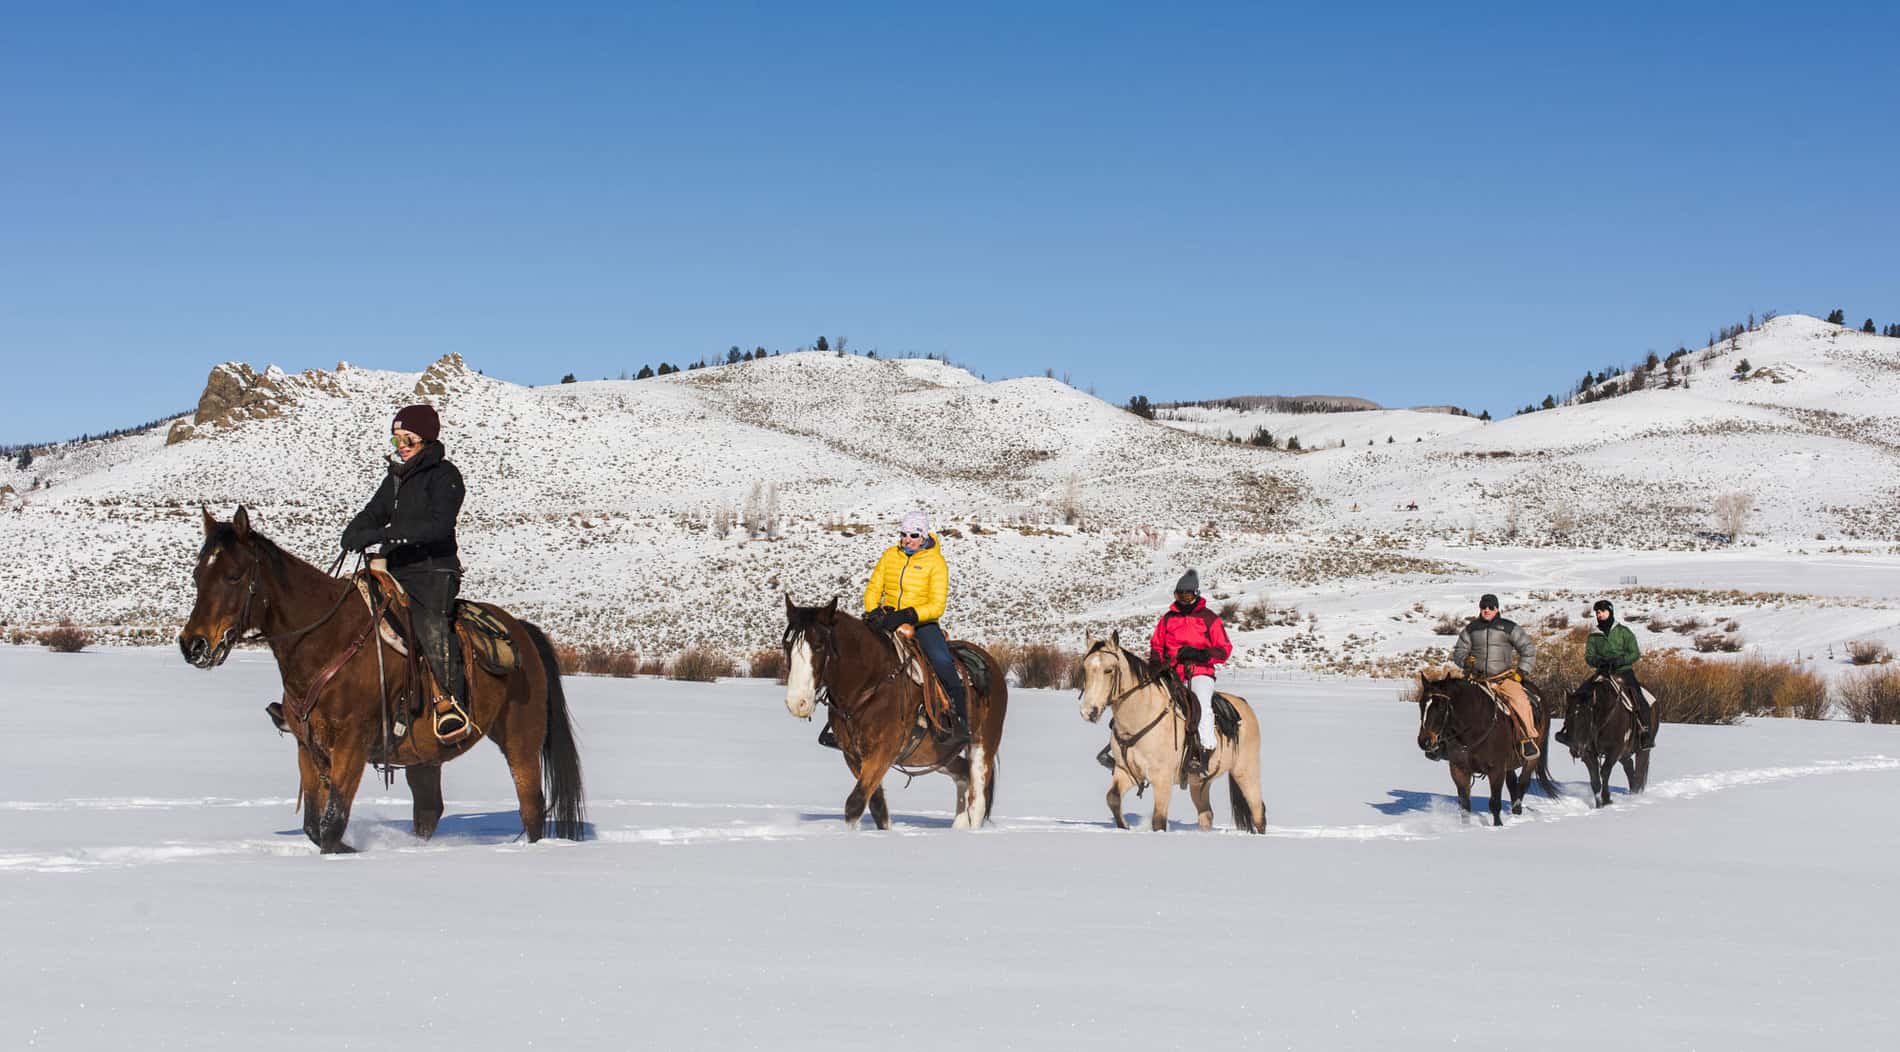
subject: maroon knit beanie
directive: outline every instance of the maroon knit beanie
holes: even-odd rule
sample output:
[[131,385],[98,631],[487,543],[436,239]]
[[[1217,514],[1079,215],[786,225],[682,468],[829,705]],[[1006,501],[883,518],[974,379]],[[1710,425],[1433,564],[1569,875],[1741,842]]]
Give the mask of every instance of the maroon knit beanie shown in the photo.
[[392,424],[392,430],[399,429],[413,433],[425,442],[433,442],[438,439],[440,431],[440,421],[436,410],[427,404],[417,404],[405,407],[396,414]]

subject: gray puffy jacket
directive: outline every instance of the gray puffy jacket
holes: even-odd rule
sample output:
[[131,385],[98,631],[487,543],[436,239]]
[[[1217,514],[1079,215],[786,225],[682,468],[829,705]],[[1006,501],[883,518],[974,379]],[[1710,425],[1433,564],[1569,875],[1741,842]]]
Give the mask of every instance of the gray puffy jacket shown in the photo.
[[1516,668],[1523,676],[1529,676],[1535,667],[1535,643],[1523,628],[1509,619],[1499,617],[1488,622],[1480,618],[1473,619],[1461,632],[1452,653],[1452,663],[1462,669],[1468,656],[1476,655],[1477,675],[1487,678],[1500,675]]

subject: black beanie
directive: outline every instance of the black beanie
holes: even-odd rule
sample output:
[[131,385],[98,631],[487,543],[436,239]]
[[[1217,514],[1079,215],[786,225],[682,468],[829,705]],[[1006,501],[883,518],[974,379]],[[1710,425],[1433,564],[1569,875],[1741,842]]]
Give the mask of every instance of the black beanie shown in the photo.
[[440,422],[437,410],[423,403],[405,407],[397,412],[392,423],[392,430],[399,429],[408,431],[416,435],[425,442],[433,442],[438,440],[440,431]]

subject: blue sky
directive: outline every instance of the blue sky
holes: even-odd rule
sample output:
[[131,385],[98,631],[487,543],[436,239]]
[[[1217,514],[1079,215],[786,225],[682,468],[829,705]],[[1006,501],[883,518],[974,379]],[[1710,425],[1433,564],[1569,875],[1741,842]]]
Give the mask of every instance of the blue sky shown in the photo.
[[500,378],[534,384],[722,353],[731,344],[790,350],[823,334],[888,354],[938,352],[994,377],[1055,370],[1113,400],[1320,392],[1507,412],[1597,367],[1692,341],[1754,309],[1900,321],[1900,17],[1887,6],[1771,5],[1327,5],[1327,10],[1092,4],[967,5],[922,15],[883,5],[328,5],[281,13],[245,6],[69,4],[7,10],[0,45],[0,443],[58,439],[190,408],[215,362],[418,369],[450,350]]

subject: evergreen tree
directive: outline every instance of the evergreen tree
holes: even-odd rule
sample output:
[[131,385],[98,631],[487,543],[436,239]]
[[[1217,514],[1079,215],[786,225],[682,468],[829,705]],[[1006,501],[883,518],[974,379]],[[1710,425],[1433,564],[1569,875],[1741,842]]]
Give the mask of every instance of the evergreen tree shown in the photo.
[[1489,413],[1488,408],[1480,413],[1479,419],[1483,421],[1491,421],[1492,417]]
[[33,462],[33,455],[30,448],[22,448],[20,451],[15,463],[16,468],[20,470],[25,470],[29,468]]
[[1547,395],[1541,404],[1541,408],[1546,409],[1554,409],[1557,403],[1553,395]]
[[571,384],[577,382],[574,373],[567,373],[561,378],[560,383],[565,384]]
[[1131,397],[1125,407],[1130,412],[1145,419],[1154,420],[1154,411],[1149,399],[1144,395],[1139,394]]
[[1292,436],[1287,440],[1286,449],[1289,451],[1300,451],[1302,447],[1297,436]]
[[814,345],[814,350],[822,352],[830,350],[827,338],[821,335],[816,341]]
[[1861,328],[1862,333],[1873,334],[1877,331],[1873,319],[1867,318]]
[[651,378],[656,374],[651,366],[643,365],[636,375],[635,379],[646,379]]
[[1840,308],[1836,308],[1827,315],[1826,321],[1832,324],[1845,325],[1844,314],[1844,310]]
[[1737,363],[1734,370],[1736,376],[1740,377],[1745,376],[1751,371],[1750,363],[1744,358]]

